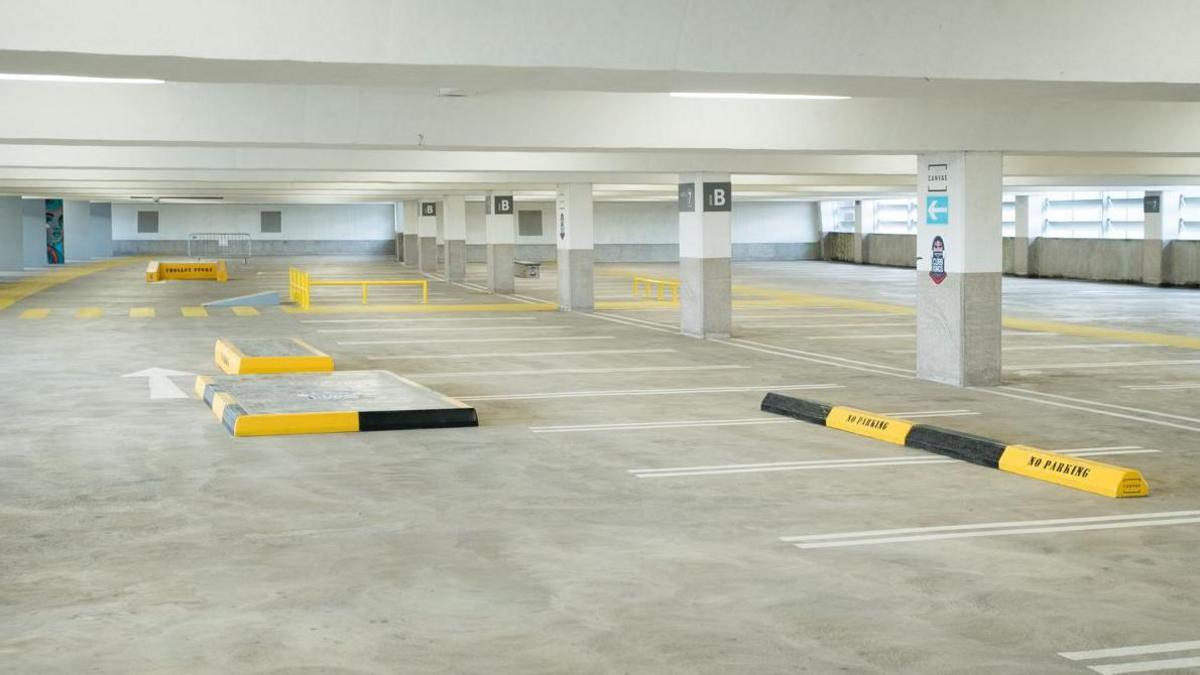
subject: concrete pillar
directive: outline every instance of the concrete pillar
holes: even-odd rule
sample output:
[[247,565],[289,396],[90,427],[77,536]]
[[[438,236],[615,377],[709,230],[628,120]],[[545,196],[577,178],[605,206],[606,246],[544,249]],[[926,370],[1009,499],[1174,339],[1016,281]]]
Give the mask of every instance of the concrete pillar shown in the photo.
[[593,204],[592,184],[587,183],[571,183],[558,185],[556,234],[557,250],[558,298],[559,309],[563,311],[591,311],[594,306],[594,280],[593,275],[594,255]]
[[832,251],[829,242],[829,234],[836,231],[837,227],[837,213],[840,203],[831,201],[821,201],[819,204],[819,230],[821,250],[821,259],[826,260],[833,260]]
[[418,200],[403,201],[403,233],[402,240],[403,264],[410,266],[416,266],[419,261],[419,236],[418,232],[420,208]]
[[465,196],[445,196],[443,204],[444,254],[447,281],[458,282],[465,280],[466,274],[466,205]]
[[1044,212],[1045,200],[1042,196],[1026,195],[1017,195],[1015,203],[1015,228],[1013,244],[1013,273],[1018,276],[1038,276],[1035,243],[1044,230]]
[[513,272],[516,244],[515,219],[515,209],[512,195],[504,195],[489,193],[486,199],[485,223],[487,239],[488,290],[493,293],[512,293],[515,289]]
[[854,230],[851,253],[853,262],[858,263],[867,262],[866,250],[868,246],[867,237],[874,231],[875,223],[875,202],[866,200],[855,200],[854,205]]
[[995,152],[950,152],[919,155],[918,206],[922,210],[918,231],[917,300],[917,378],[959,386],[987,386],[999,384],[1001,376],[1002,154]]
[[20,270],[25,266],[23,257],[24,239],[24,233],[22,203],[21,197],[0,197],[0,270]]
[[46,204],[44,199],[23,199],[21,203],[22,209],[23,241],[23,267],[44,267],[48,264],[47,257],[47,249]]
[[92,248],[91,219],[90,204],[85,201],[63,200],[63,240],[65,260],[69,262],[83,262],[95,257]]
[[91,246],[94,258],[108,258],[113,256],[112,204],[103,202],[95,202],[90,204],[91,228]]
[[1180,226],[1180,192],[1171,192],[1146,191],[1144,198],[1144,233],[1142,267],[1142,282],[1151,285],[1161,285],[1169,282],[1171,275],[1168,253],[1168,248],[1173,240],[1178,237]]
[[681,174],[679,188],[679,223],[681,302],[681,333],[693,337],[730,337],[732,324],[731,259],[731,227],[732,193],[729,174]]
[[423,273],[434,273],[438,270],[437,249],[437,224],[438,204],[434,201],[421,201],[420,206],[420,215],[418,225],[418,262],[419,270]]

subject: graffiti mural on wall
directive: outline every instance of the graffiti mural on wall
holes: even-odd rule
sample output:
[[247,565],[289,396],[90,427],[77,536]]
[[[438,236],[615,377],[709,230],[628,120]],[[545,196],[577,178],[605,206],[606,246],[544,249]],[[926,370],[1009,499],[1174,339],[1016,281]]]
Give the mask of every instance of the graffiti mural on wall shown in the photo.
[[52,264],[61,264],[65,261],[64,250],[63,222],[63,201],[59,199],[46,199],[45,204],[46,240],[47,263]]

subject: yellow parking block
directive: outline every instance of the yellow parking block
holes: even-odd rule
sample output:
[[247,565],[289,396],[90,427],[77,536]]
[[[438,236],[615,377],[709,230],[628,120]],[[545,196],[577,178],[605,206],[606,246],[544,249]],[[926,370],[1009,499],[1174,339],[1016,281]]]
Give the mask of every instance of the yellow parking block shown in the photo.
[[129,318],[154,318],[156,315],[156,310],[152,307],[134,307],[129,310]]
[[237,316],[245,317],[254,316],[259,316],[260,312],[256,308],[247,306],[235,306],[231,308],[233,313]]
[[44,319],[49,315],[51,310],[48,308],[33,308],[23,311],[19,316],[21,319],[34,320]]
[[197,318],[203,318],[208,316],[207,310],[201,306],[189,306],[187,307],[182,307],[181,312],[184,317]]
[[104,309],[97,307],[85,307],[77,310],[75,314],[75,318],[80,319],[91,319],[103,317]]

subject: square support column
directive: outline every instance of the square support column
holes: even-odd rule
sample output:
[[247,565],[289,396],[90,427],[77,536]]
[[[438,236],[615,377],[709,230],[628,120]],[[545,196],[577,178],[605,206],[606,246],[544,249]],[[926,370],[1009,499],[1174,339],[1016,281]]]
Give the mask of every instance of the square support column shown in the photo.
[[423,273],[434,273],[438,270],[437,247],[437,227],[438,203],[434,201],[422,201],[420,205],[420,215],[418,225],[418,263],[419,271]]
[[415,200],[404,201],[402,208],[403,217],[402,244],[403,264],[410,266],[416,266],[419,262],[419,237],[418,230],[419,226],[420,208],[419,202]]
[[20,197],[0,197],[0,270],[20,270],[25,266],[23,257],[24,243],[23,205]]
[[875,224],[875,202],[866,200],[855,200],[854,205],[854,230],[851,253],[853,263],[864,263],[868,261],[868,237],[874,232]]
[[560,311],[591,311],[594,307],[594,226],[592,185],[588,183],[559,184],[557,195],[557,221],[556,226],[557,248],[558,303]]
[[91,230],[91,246],[93,257],[98,258],[109,258],[113,256],[112,211],[112,203],[94,202],[90,204]]
[[488,271],[488,290],[493,293],[513,293],[515,289],[513,266],[516,248],[515,213],[513,196],[489,193],[486,198],[485,215],[487,267]]
[[465,196],[446,196],[443,203],[444,252],[446,279],[451,282],[461,282],[465,280],[466,274],[466,237],[467,233]]
[[1013,273],[1018,276],[1038,276],[1036,242],[1044,231],[1045,217],[1045,200],[1042,196],[1028,195],[1017,195],[1015,202],[1014,237],[1013,244]]
[[926,154],[918,156],[918,207],[922,211],[918,227],[917,292],[917,378],[959,386],[989,386],[1001,383],[1002,154],[994,152],[951,152]]
[[1170,262],[1167,249],[1178,236],[1180,227],[1181,194],[1177,192],[1166,192],[1146,191],[1144,198],[1144,232],[1142,266],[1142,280],[1144,284],[1157,285],[1168,283],[1171,277]]
[[23,238],[22,245],[24,267],[38,268],[47,266],[47,241],[46,204],[44,199],[23,199],[21,203],[22,211]]
[[679,188],[679,211],[681,331],[684,335],[701,338],[730,337],[732,330],[731,246],[731,230],[732,192],[729,174],[681,174]]

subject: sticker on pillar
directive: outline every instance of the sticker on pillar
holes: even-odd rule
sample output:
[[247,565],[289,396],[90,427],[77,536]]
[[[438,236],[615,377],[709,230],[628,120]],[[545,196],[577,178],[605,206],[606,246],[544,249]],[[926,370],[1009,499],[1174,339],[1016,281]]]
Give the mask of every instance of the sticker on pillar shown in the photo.
[[493,197],[493,213],[497,215],[507,215],[513,213],[513,196],[500,196],[498,195]]
[[927,164],[926,181],[926,192],[948,192],[949,172],[948,164],[942,163]]
[[942,236],[934,236],[932,244],[932,250],[929,275],[932,281],[936,284],[940,284],[947,277],[944,257],[945,245]]
[[926,195],[926,224],[944,226],[949,224],[949,199],[948,195]]
[[48,264],[61,264],[65,262],[64,241],[64,212],[63,199],[46,199],[45,204],[46,250]]
[[421,205],[421,216],[434,217],[437,215],[437,206],[436,202],[423,202]]
[[559,236],[560,240],[565,240],[565,213],[561,212],[559,214],[559,228],[558,226]]
[[703,184],[704,192],[704,206],[703,210],[706,212],[726,212],[731,211],[732,194],[731,183],[727,182],[709,183],[707,182]]
[[1144,213],[1161,213],[1161,195],[1155,195],[1147,194],[1144,196],[1143,209]]
[[682,213],[685,212],[693,212],[696,210],[695,197],[695,183],[688,182],[678,184],[678,211]]

